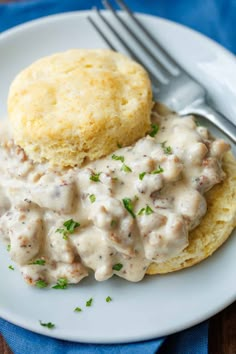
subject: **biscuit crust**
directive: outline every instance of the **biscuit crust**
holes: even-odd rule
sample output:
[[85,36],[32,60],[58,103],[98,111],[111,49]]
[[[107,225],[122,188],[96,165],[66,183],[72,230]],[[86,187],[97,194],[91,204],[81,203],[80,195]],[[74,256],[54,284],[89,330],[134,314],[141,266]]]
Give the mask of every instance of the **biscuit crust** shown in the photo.
[[228,238],[236,225],[236,162],[231,152],[225,154],[223,161],[223,168],[227,176],[223,182],[215,186],[205,194],[208,207],[208,210],[206,214],[203,218],[199,226],[190,232],[189,237],[189,244],[180,254],[180,255],[162,263],[152,263],[149,267],[146,273],[150,275],[167,273],[183,269],[191,266],[202,261],[214,253]]
[[52,165],[67,166],[80,166],[85,162],[94,160],[106,155],[117,149],[117,144],[124,146],[130,145],[145,135],[150,128],[150,116],[152,105],[151,85],[147,73],[139,64],[119,53],[110,50],[98,49],[75,49],[40,59],[17,75],[10,88],[8,100],[8,110],[15,142],[23,148],[31,159],[37,162],[49,161]]

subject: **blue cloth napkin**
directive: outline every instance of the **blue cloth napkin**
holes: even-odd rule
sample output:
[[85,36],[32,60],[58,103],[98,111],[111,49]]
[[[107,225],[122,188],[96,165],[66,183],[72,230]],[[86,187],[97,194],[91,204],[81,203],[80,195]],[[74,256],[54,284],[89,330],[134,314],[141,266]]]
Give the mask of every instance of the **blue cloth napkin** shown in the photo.
[[16,326],[0,319],[0,331],[8,343],[14,354],[78,354],[152,354],[156,353],[161,354],[208,354],[208,326],[207,322],[191,328],[180,333],[169,336],[167,340],[164,338],[148,341],[128,344],[110,345],[102,345],[75,343],[54,339],[39,335]]
[[[208,326],[207,322],[168,337],[144,342],[119,345],[98,345],[75,343],[57,340],[39,335],[23,329],[11,324],[4,320],[0,319],[0,332],[5,338],[15,354],[20,354],[24,353],[31,354],[74,354],[79,353],[94,354],[98,353],[121,354],[137,354],[141,353],[150,354],[156,353],[161,354],[206,354],[208,351]],[[134,10],[138,12],[143,12],[167,18],[191,27],[205,34],[218,42],[236,54],[236,32],[234,28],[236,21],[236,0],[178,0],[174,1],[170,0],[160,0],[156,1],[150,0],[127,0],[128,5]],[[0,32],[21,23],[40,17],[61,12],[90,9],[94,5],[100,7],[100,1],[96,0],[30,0],[26,1],[14,2],[6,4],[0,4]]]

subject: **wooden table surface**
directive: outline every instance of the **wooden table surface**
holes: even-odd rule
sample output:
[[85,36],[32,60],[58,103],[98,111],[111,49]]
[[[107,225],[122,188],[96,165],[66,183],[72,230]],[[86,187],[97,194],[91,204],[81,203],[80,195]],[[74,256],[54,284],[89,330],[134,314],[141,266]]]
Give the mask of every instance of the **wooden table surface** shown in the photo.
[[[236,354],[236,302],[227,308],[212,318],[210,319],[209,332],[209,354]],[[12,354],[6,343],[0,334],[0,354]]]

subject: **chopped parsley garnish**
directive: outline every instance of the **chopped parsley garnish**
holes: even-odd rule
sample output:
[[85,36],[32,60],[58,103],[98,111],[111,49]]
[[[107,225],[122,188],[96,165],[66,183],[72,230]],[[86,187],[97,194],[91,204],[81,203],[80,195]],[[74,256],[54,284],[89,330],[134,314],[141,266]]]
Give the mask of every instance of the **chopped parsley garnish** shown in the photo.
[[143,215],[145,212],[145,208],[141,208],[137,215]]
[[161,143],[161,146],[165,154],[171,154],[172,152],[172,148],[170,146],[166,146],[167,141],[165,141]]
[[108,302],[108,303],[112,301],[112,298],[109,296],[106,297],[106,302]]
[[147,205],[145,210],[145,214],[148,215],[152,214],[153,212],[153,211],[150,206]]
[[51,323],[53,322],[44,323],[41,321],[39,321],[41,326],[46,327],[49,329],[51,329],[55,328],[55,324]]
[[118,263],[114,265],[113,265],[112,269],[118,271],[119,271],[123,268],[123,264],[119,263]]
[[117,147],[120,148],[122,148],[122,144],[118,143],[117,142]]
[[143,180],[143,179],[146,174],[146,172],[143,172],[139,174],[139,179],[142,180]]
[[90,194],[89,197],[91,203],[94,203],[96,200],[96,196],[94,194]]
[[73,220],[74,219],[69,219],[63,223],[63,226],[66,228],[60,228],[55,231],[62,234],[63,234],[63,239],[67,240],[68,239],[68,235],[73,233],[74,232],[76,228],[80,226],[80,223]]
[[127,173],[132,172],[132,169],[128,166],[125,164],[123,164],[121,168],[121,171],[123,171]]
[[63,234],[63,239],[68,240],[68,234],[67,230],[63,228],[60,228],[55,231],[62,234]]
[[[155,170],[149,173],[150,174],[159,174],[164,172],[164,170],[159,164],[158,169]],[[139,179],[142,181],[144,177],[147,173],[148,172],[143,172],[139,174]],[[166,147],[169,148],[171,147]],[[170,151],[169,153],[171,153]]]
[[38,259],[34,261],[30,264],[35,265],[45,265],[46,261],[43,259]]
[[158,169],[155,170],[150,173],[152,174],[159,174],[165,171],[164,170],[160,165],[159,165]]
[[68,285],[68,282],[66,278],[60,278],[57,280],[57,284],[51,288],[55,289],[66,289]]
[[86,302],[86,307],[91,307],[93,300],[93,298],[91,298],[87,301]]
[[150,206],[147,205],[145,208],[140,209],[140,212],[139,210],[138,215],[144,215],[142,214],[149,215],[153,213],[153,211]]
[[120,156],[113,154],[112,157],[113,160],[115,160],[119,161],[124,162],[124,156]]
[[100,178],[99,178],[101,174],[101,172],[97,173],[95,173],[93,172],[90,177],[90,181],[91,180],[95,182],[100,182]]
[[133,207],[132,202],[130,198],[124,198],[123,200],[122,198],[123,204],[126,209],[132,216],[134,218],[136,217],[133,211]]
[[82,312],[82,309],[80,307],[76,307],[74,310],[74,312]]
[[11,249],[11,245],[9,243],[6,248],[6,249],[9,253]]
[[66,229],[69,233],[73,233],[75,229],[76,228],[80,226],[80,223],[77,222],[72,219],[69,219],[71,220],[67,220],[63,225],[67,228]]
[[158,132],[159,128],[157,124],[151,124],[151,129],[152,129],[149,133],[149,134],[151,137],[155,137],[155,136]]
[[47,283],[43,280],[37,280],[35,283],[35,285],[39,288],[43,288],[47,287]]
[[12,270],[16,269],[11,265],[10,265],[7,267],[11,270]]

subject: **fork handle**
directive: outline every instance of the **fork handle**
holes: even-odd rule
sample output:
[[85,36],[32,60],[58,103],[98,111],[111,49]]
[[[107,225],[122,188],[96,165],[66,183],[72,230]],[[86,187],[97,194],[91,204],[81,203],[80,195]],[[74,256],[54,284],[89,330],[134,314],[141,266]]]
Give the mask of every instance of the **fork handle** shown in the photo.
[[223,132],[235,145],[236,143],[236,127],[234,124],[221,114],[214,110],[210,107],[202,102],[199,103],[185,108],[183,111],[179,112],[182,115],[193,114],[201,116],[207,119]]

